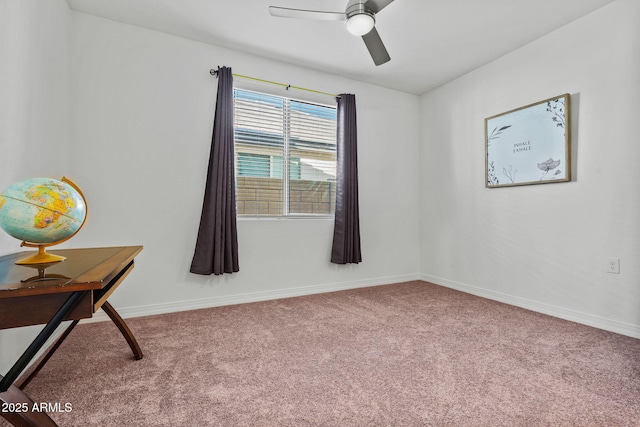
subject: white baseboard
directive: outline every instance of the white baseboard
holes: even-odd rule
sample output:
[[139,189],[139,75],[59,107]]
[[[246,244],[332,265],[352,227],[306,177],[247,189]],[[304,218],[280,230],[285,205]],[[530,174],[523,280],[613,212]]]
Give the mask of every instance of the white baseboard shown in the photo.
[[[342,282],[299,287],[225,296],[130,307],[116,308],[122,317],[129,318],[192,310],[285,298],[375,286],[417,280],[421,280],[489,299],[582,324],[640,339],[640,326],[627,323],[519,297],[490,290],[467,284],[429,275],[417,274],[384,277],[347,282]],[[81,323],[105,321],[109,319],[105,312],[99,311],[93,318],[85,320]]]
[[[140,306],[116,308],[119,314],[124,318],[130,318],[215,307],[270,300],[345,290],[398,283],[416,280],[420,280],[420,273],[414,274],[384,277],[346,282],[342,282],[314,285],[302,287],[280,289],[267,291],[206,298]],[[99,311],[90,319],[83,320],[82,323],[96,322],[110,320],[103,311]]]
[[422,274],[421,280],[489,299],[523,308],[540,313],[609,331],[636,338],[640,338],[640,326],[626,323],[564,308],[544,303],[498,292],[438,277]]

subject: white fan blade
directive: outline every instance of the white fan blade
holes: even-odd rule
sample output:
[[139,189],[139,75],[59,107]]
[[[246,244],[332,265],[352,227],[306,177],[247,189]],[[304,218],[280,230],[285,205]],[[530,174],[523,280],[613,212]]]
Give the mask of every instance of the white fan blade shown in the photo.
[[322,11],[306,10],[271,6],[269,8],[270,14],[275,17],[293,18],[332,21],[342,21],[346,20],[346,14],[342,12],[332,12]]

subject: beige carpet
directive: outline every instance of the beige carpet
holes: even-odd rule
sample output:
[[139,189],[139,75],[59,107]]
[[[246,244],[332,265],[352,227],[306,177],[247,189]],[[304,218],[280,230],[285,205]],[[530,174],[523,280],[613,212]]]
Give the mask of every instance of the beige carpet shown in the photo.
[[62,426],[590,426],[640,426],[640,341],[487,300],[419,281],[378,287],[127,320],[146,354],[143,360],[134,361],[125,341],[111,322],[80,324],[26,391],[36,401],[70,403],[73,411],[50,414]]

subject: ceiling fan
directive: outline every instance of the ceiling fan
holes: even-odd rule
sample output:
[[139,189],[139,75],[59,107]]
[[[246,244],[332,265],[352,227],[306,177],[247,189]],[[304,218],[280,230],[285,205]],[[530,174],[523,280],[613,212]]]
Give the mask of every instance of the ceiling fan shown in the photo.
[[269,11],[272,16],[278,17],[308,19],[334,21],[346,21],[346,26],[348,31],[355,35],[361,36],[376,66],[383,64],[389,61],[390,57],[375,27],[375,15],[395,0],[349,0],[345,12],[334,12],[298,9],[270,6]]

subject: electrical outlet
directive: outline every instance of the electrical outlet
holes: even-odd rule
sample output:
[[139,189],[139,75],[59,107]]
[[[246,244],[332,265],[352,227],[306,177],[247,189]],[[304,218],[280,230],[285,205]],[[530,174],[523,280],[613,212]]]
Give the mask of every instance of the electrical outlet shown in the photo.
[[619,274],[620,272],[620,259],[618,258],[608,258],[608,266],[607,271],[608,273]]

